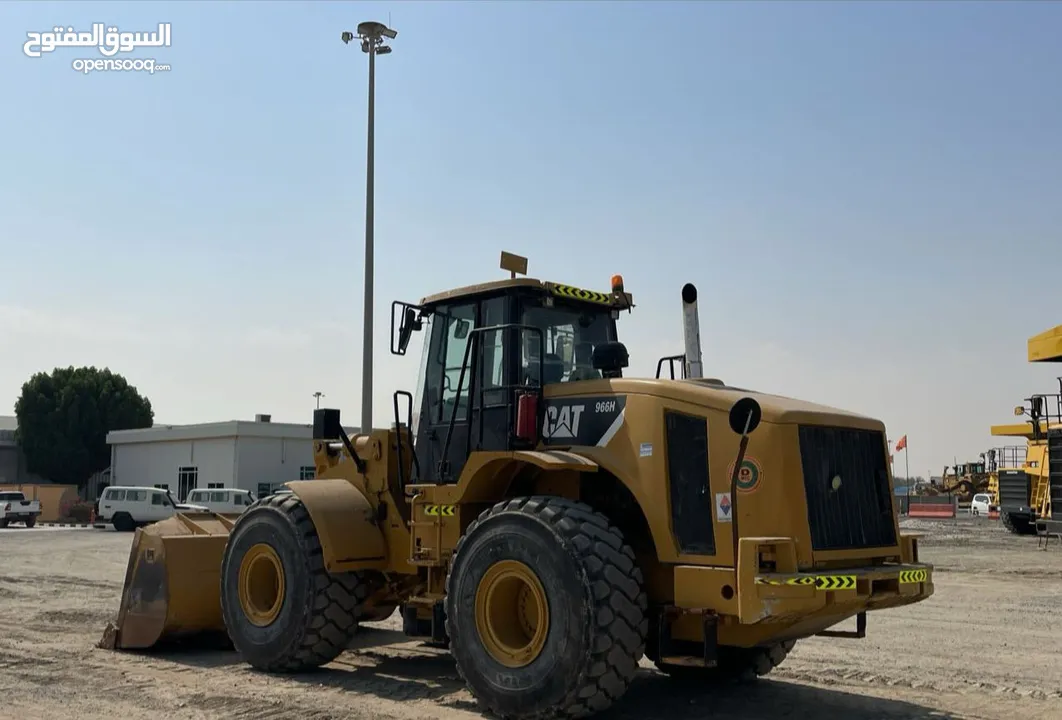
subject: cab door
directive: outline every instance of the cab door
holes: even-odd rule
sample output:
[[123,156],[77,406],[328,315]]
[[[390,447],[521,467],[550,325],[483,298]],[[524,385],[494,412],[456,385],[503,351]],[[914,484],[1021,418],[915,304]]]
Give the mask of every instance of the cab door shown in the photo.
[[511,373],[506,330],[478,332],[475,330],[504,324],[508,315],[509,299],[506,295],[478,300],[470,300],[436,308],[424,363],[424,391],[417,433],[416,451],[420,468],[420,483],[456,483],[470,452],[478,450],[504,450],[508,448],[512,393],[507,387]]

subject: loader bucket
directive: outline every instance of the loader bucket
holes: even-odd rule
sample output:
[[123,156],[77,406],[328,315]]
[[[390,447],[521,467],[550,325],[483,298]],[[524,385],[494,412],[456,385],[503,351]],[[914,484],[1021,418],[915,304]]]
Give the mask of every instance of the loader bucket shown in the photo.
[[225,630],[220,603],[220,574],[224,549],[236,516],[211,513],[178,513],[172,517],[135,530],[116,624],[108,623],[98,647],[110,649],[146,649],[163,641],[182,639],[201,634],[223,635]]

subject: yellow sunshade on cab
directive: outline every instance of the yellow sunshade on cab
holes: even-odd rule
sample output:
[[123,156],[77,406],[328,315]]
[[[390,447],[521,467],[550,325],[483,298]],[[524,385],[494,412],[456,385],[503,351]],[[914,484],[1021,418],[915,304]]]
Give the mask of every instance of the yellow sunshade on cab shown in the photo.
[[1029,338],[1027,345],[1028,351],[1028,362],[1062,362],[1062,324]]

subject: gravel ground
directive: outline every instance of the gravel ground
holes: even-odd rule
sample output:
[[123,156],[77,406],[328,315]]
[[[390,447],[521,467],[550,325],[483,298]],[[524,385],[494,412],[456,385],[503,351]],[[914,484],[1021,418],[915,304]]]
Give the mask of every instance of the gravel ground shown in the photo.
[[[367,627],[353,648],[318,673],[280,678],[251,671],[230,652],[188,652],[148,655],[95,649],[105,624],[116,615],[132,535],[88,529],[0,529],[0,716],[32,719],[120,717],[124,720],[190,719],[323,720],[330,718],[439,719],[481,718],[447,654],[410,641],[398,631],[397,618]],[[1042,720],[1059,719],[1062,705],[1062,663],[1057,662],[1062,632],[1062,547],[1038,552],[1035,538],[1010,536],[995,521],[962,519],[943,521],[904,520],[905,528],[925,532],[922,558],[937,565],[935,596],[913,607],[870,614],[866,640],[812,638],[801,642],[777,672],[753,687],[700,692],[679,689],[647,665],[619,707],[601,717],[606,720],[658,717],[724,720],[850,717],[920,720],[958,718]]]

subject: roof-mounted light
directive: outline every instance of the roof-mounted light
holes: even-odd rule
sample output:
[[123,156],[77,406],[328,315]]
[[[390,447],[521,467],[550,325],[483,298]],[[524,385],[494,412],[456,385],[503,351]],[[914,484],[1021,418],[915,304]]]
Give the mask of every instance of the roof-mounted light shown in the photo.
[[624,285],[622,275],[616,274],[611,277],[611,286],[612,292],[617,293],[624,293]]

